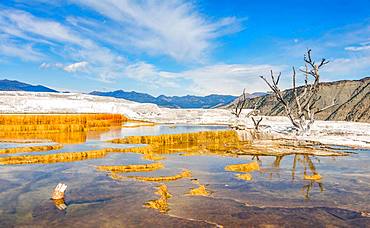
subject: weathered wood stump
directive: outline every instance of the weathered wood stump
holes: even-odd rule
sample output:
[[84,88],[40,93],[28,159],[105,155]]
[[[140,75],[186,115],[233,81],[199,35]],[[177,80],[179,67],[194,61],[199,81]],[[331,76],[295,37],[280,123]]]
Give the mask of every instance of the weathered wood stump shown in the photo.
[[53,200],[62,199],[64,198],[64,193],[67,188],[67,185],[60,183],[54,188],[53,194],[52,192],[52,197],[51,197]]

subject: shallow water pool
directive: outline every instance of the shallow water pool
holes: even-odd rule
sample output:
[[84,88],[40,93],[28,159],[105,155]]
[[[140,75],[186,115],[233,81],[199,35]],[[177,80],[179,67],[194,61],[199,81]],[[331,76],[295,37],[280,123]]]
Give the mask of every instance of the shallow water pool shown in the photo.
[[[169,153],[159,154],[164,159],[157,161],[151,161],[144,158],[140,152],[109,153],[100,158],[42,164],[0,165],[0,227],[27,226],[99,227],[104,226],[114,227],[163,226],[169,227],[188,226],[263,226],[272,225],[281,226],[299,223],[303,226],[327,225],[340,226],[370,226],[370,219],[365,216],[370,210],[370,150],[351,150],[352,154],[347,156],[333,157],[300,155],[272,156],[254,156],[247,153],[230,156],[230,151],[215,153],[206,153],[194,150],[190,154],[180,148]],[[123,148],[136,147],[137,145],[108,143],[107,140],[136,135],[149,135],[172,134],[224,130],[225,126],[158,125],[116,129],[103,132],[98,132],[84,142],[75,144],[65,144],[62,149],[53,151],[7,154],[0,157],[53,154],[95,150],[110,147]],[[161,162],[165,168],[149,172],[132,172],[118,175],[123,179],[114,179],[110,173],[97,170],[98,166],[107,166],[142,164],[150,164],[155,162]],[[155,194],[157,186],[167,185],[168,191],[172,196],[168,200],[168,211],[162,212],[145,206],[148,202],[160,198]],[[237,172],[226,171],[225,166],[245,163],[257,163],[259,168],[248,173],[251,177],[249,181],[236,178]],[[60,182],[68,185],[64,202],[67,207],[64,211],[57,208],[58,202],[50,200],[51,191]],[[148,177],[175,176],[185,170],[189,170],[192,176],[170,181],[141,181],[131,177],[139,176]],[[202,185],[208,190],[209,196],[190,195],[190,190],[198,187]],[[304,174],[314,172],[321,176],[321,180],[304,180]]]

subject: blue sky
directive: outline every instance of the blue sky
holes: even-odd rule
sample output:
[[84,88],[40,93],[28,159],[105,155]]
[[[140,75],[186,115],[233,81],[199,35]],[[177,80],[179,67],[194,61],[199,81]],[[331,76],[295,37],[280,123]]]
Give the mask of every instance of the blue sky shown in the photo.
[[248,92],[264,91],[268,89],[258,75],[268,75],[270,69],[283,72],[282,87],[288,87],[290,83],[290,72],[291,66],[301,67],[304,52],[309,48],[313,49],[313,54],[318,58],[325,57],[331,61],[321,73],[323,81],[347,79],[358,79],[370,75],[370,0],[321,0],[303,1],[299,0],[273,1],[220,1],[140,0],[136,1],[116,0],[6,0],[0,2],[0,78],[14,79],[33,84],[41,84],[61,90],[88,92],[95,90],[106,91],[121,89],[129,91],[147,92],[153,95],[184,95],[189,94],[204,95],[213,93],[238,95],[245,87]]

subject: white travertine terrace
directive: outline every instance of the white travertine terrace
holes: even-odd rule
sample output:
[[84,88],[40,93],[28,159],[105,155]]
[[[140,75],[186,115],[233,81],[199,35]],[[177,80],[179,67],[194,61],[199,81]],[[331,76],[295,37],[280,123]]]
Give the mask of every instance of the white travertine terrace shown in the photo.
[[[11,92],[0,92],[0,113],[14,114],[15,113],[113,113],[122,114],[131,119],[150,121],[158,123],[191,124],[234,124],[236,120],[229,110],[221,109],[179,109],[161,108],[154,104],[150,104],[138,103],[122,99],[89,95],[77,93],[59,93],[27,92],[13,91]],[[290,122],[287,118],[276,116],[277,117],[268,116],[263,119],[261,126],[262,130],[281,137],[315,141],[327,144],[346,145],[370,148],[370,123],[362,123],[338,121],[316,121],[312,127],[311,134],[306,136],[296,136],[289,132]],[[241,122],[248,127],[254,127],[250,118],[246,118]],[[244,110],[245,114],[250,110]]]

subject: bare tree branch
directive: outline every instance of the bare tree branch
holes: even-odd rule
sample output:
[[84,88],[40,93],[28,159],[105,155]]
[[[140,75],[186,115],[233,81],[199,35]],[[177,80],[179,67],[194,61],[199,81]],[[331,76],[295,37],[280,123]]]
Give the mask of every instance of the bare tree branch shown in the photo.
[[[300,69],[300,73],[302,71],[305,77],[304,84],[300,89],[297,88],[296,81],[296,72],[295,67],[292,67],[292,94],[294,103],[290,104],[290,101],[286,100],[283,95],[283,94],[278,86],[281,74],[280,72],[276,80],[274,73],[270,71],[271,82],[264,77],[260,76],[266,83],[269,86],[277,100],[284,106],[285,112],[290,121],[300,134],[309,131],[311,125],[313,124],[315,115],[335,105],[335,101],[333,101],[333,104],[320,109],[315,110],[317,102],[322,98],[318,95],[320,79],[319,69],[329,63],[324,57],[319,64],[316,64],[311,55],[311,50],[310,48],[304,56],[305,68],[304,70]],[[313,77],[313,82],[309,84],[309,76]],[[294,113],[292,109],[294,109]]]
[[252,120],[254,124],[256,132],[257,131],[259,130],[259,126],[262,120],[263,120],[263,116],[262,118],[261,116],[259,120],[255,120],[254,117],[251,117]]
[[247,97],[245,92],[245,88],[243,91],[242,98],[239,97],[237,103],[235,104],[234,105],[232,112],[232,114],[236,116],[238,118],[239,118],[243,108],[245,107],[247,101]]

